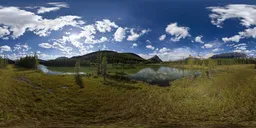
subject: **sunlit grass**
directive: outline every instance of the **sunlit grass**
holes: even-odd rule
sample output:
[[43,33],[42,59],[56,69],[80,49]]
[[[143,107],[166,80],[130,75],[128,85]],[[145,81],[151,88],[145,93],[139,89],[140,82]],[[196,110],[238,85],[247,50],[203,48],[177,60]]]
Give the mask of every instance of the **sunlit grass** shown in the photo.
[[47,126],[88,126],[96,127],[100,126],[119,127],[128,126],[132,127],[139,126],[154,126],[159,127],[164,126],[187,125],[219,125],[256,126],[256,71],[252,65],[236,65],[232,66],[219,66],[215,68],[210,78],[203,76],[196,78],[185,78],[172,82],[170,87],[165,87],[151,86],[145,83],[139,82],[128,82],[112,80],[108,79],[105,83],[101,77],[93,76],[89,77],[83,76],[83,82],[85,88],[81,89],[76,85],[74,76],[48,75],[42,73],[38,71],[30,70],[17,69],[10,65],[5,69],[0,69],[0,109],[0,126],[11,126],[15,125],[32,126],[42,125]]

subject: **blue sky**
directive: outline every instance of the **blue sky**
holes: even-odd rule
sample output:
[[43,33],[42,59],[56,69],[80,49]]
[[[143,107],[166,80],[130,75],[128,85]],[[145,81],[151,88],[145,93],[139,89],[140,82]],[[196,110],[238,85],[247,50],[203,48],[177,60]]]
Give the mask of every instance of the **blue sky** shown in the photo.
[[62,56],[68,57],[86,54],[100,49],[111,50],[119,52],[134,52],[145,58],[148,58],[157,55],[165,61],[177,59],[190,55],[203,57],[207,58],[214,54],[229,52],[242,52],[252,56],[256,55],[256,0],[161,0],[90,0],[82,1],[78,0],[50,1],[36,1],[28,0],[24,1],[16,0],[0,0],[0,55],[6,55],[10,58],[15,59],[36,52],[41,59],[51,59]]

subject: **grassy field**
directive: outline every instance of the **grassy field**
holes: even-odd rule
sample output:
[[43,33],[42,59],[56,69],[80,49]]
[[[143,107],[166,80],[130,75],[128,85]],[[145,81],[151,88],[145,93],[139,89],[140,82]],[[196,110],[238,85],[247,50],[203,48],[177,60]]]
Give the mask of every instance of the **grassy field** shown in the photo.
[[190,126],[199,127],[241,127],[245,126],[256,127],[256,71],[253,65],[245,65],[219,66],[215,68],[210,78],[203,76],[196,78],[186,78],[174,81],[170,87],[165,87],[151,86],[145,83],[129,81],[118,81],[109,79],[104,83],[102,78],[97,76],[83,77],[83,80],[85,88],[81,89],[76,85],[74,76],[48,75],[42,73],[38,71],[18,69],[10,65],[5,69],[0,69],[0,127],[37,127],[41,126],[48,127],[192,127]]

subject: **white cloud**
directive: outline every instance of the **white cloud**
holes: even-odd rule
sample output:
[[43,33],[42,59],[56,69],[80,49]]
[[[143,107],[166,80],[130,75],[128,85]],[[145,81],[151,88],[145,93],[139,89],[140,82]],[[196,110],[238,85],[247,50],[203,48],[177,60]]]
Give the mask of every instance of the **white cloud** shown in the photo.
[[140,32],[142,33],[136,33],[135,34],[134,29],[133,27],[130,31],[131,35],[128,36],[127,40],[130,41],[137,41],[138,38],[146,33],[147,33],[151,30],[145,30],[145,29]]
[[63,52],[61,53],[67,54],[71,54],[72,48],[72,47],[65,46],[59,43],[55,42],[54,42],[52,46],[53,46],[53,48],[57,49],[61,51]]
[[49,35],[52,31],[56,31],[61,29],[66,26],[78,26],[82,24],[84,24],[84,22],[80,20],[82,18],[78,16],[66,15],[68,16],[62,16],[55,19],[48,19],[42,18],[42,16],[37,15],[32,12],[26,11],[21,9],[17,7],[0,7],[0,24],[7,26],[10,33],[8,34],[14,39],[19,37],[25,33],[27,31],[31,31],[40,36],[45,36]]
[[209,7],[207,8],[213,12],[214,13],[209,15],[212,20],[211,22],[218,27],[222,27],[223,22],[226,20],[235,18],[241,20],[241,24],[244,26],[248,27],[252,25],[256,25],[256,5],[238,4],[231,4],[224,7]]
[[108,41],[107,37],[102,37],[99,39],[92,40],[90,39],[86,39],[85,42],[86,43],[92,44],[101,43]]
[[68,8],[69,7],[68,4],[67,4],[64,2],[50,2],[46,4],[52,5],[57,7]]
[[39,47],[48,49],[51,48],[59,50],[64,54],[71,55],[73,48],[68,46],[65,46],[65,45],[58,42],[54,42],[53,44],[46,43],[42,43],[38,45]]
[[159,39],[161,41],[162,41],[166,38],[166,34],[164,34],[160,36]]
[[252,28],[245,29],[243,32],[239,32],[239,35],[235,35],[235,36],[229,38],[227,37],[222,38],[223,41],[226,42],[233,41],[234,42],[238,42],[242,39],[247,38],[253,37],[251,38],[256,38],[256,27]]
[[62,8],[68,8],[69,7],[68,4],[67,4],[63,2],[51,2],[47,4],[50,5],[55,6],[53,7],[31,7],[34,8],[39,8],[37,11],[38,14],[40,14],[48,12],[57,11],[61,9]]
[[122,42],[123,40],[126,36],[126,29],[121,27],[119,27],[114,34],[114,40],[117,42]]
[[225,49],[216,48],[211,51],[213,52],[219,52],[224,50]]
[[[158,57],[164,61],[176,60],[183,59],[189,56],[190,55],[197,55],[196,52],[191,49],[187,47],[184,47],[180,48],[170,49],[166,48],[167,49],[169,49],[164,52],[158,52],[154,51],[153,53],[147,54],[138,54],[142,57],[147,59],[153,57],[155,55],[160,56]],[[164,49],[165,49],[165,48],[161,48]]]
[[202,37],[204,36],[198,36],[195,38],[195,42],[197,42],[203,44],[205,43],[202,41]]
[[66,16],[62,16],[55,19],[43,19],[43,20],[39,22],[40,23],[36,25],[35,28],[29,28],[29,30],[33,31],[36,35],[43,36],[48,36],[51,32],[52,31],[57,31],[61,29],[66,26],[70,26],[77,27],[82,24],[84,24],[84,22],[80,20],[77,20],[82,18],[78,16],[76,16],[68,15]]
[[162,53],[170,51],[171,50],[165,47],[162,48],[158,51],[161,53]]
[[42,43],[38,45],[39,47],[48,49],[53,47],[51,44],[47,43]]
[[104,19],[101,21],[96,21],[96,24],[95,24],[98,31],[103,33],[107,32],[111,32],[112,30],[112,28],[118,28],[118,26],[114,23],[116,22],[112,22],[108,19]]
[[37,12],[39,14],[45,13],[48,12],[60,10],[60,8],[58,7],[40,7]]
[[137,43],[133,43],[132,48],[137,47],[139,45]]
[[146,48],[153,50],[156,48],[151,45],[147,45]]
[[212,48],[213,46],[213,44],[203,44],[205,45],[201,47],[203,48]]
[[[2,38],[9,35],[10,33],[10,31],[9,31],[7,26],[2,26],[4,27],[0,27],[0,38]],[[7,36],[7,38],[8,38],[8,37]]]
[[11,48],[9,46],[5,45],[4,46],[0,46],[0,53],[6,52],[10,52],[11,50]]
[[14,48],[13,46],[13,51],[26,52],[30,50],[32,48],[27,45],[29,44],[23,44],[17,43],[19,44],[15,44]]
[[229,38],[225,37],[221,39],[225,42],[233,41],[234,42],[239,42],[241,38],[241,36],[240,35],[236,35],[234,36]]
[[176,36],[170,39],[175,42],[176,42],[180,40],[181,39],[183,39],[190,36],[189,32],[189,28],[187,27],[181,27],[177,26],[177,23],[170,23],[166,28],[166,33],[171,34],[169,35]]
[[256,38],[256,27],[252,28],[249,28],[247,29],[243,32],[239,32],[239,36],[240,35],[245,38],[250,38],[248,37]]

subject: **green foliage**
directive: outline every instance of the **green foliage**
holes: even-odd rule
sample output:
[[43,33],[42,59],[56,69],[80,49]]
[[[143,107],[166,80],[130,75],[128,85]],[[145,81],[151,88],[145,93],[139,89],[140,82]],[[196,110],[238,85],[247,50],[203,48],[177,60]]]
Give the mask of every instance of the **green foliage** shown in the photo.
[[18,66],[25,68],[33,69],[37,69],[37,67],[39,63],[37,55],[36,54],[33,56],[29,56],[23,57],[16,61],[18,62],[14,63]]
[[[74,67],[74,66],[76,63],[77,59],[72,59],[65,58],[61,59],[51,60],[41,62],[41,64],[45,65],[46,66],[61,67]],[[80,64],[81,66],[85,66],[87,67],[92,65],[95,64],[90,62],[92,61],[86,60],[80,60]]]
[[168,62],[170,64],[175,64],[173,65],[182,64],[189,65],[194,64],[192,65],[208,66],[212,67],[213,66],[228,65],[245,64],[254,64],[255,60],[252,58],[246,58],[242,59],[201,59],[203,60],[199,59],[191,59],[179,60]]
[[0,68],[3,68],[7,66],[8,64],[8,60],[6,58],[2,58],[0,55]]

